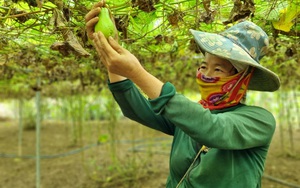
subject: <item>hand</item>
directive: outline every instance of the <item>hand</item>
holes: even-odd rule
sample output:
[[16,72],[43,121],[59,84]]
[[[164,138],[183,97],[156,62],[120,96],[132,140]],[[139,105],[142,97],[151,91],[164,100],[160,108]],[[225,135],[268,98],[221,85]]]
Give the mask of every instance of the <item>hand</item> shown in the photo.
[[86,26],[87,36],[91,39],[93,39],[94,28],[97,23],[99,19],[98,16],[101,10],[102,9],[100,8],[105,6],[105,1],[101,1],[93,5],[92,9],[86,14],[85,18]]
[[145,72],[144,68],[142,66],[137,58],[131,53],[127,50],[122,47],[111,37],[108,38],[108,41],[105,37],[102,32],[98,32],[93,34],[95,49],[96,47],[97,52],[100,57],[101,61],[105,66],[110,73],[113,73],[121,76],[126,77],[134,81],[141,73]]
[[[85,17],[86,27],[87,36],[91,39],[93,39],[93,35],[95,26],[97,23],[99,19],[99,17],[98,16],[101,10],[101,7],[105,7],[106,6],[105,1],[106,0],[102,0],[94,5],[91,10],[87,13]],[[110,17],[113,23],[115,24],[114,18],[110,12]],[[116,34],[117,35],[113,37],[117,40],[118,40],[118,32],[115,32]],[[115,26],[115,30],[117,30],[116,28]]]
[[[92,40],[94,39],[94,37],[93,35],[95,31],[94,30],[95,26],[97,23],[99,19],[98,16],[101,10],[101,7],[106,7],[105,0],[102,0],[94,5],[91,10],[87,13],[85,17],[86,27],[87,36]],[[126,79],[126,77],[123,77],[119,75],[114,74],[108,71],[109,79],[111,83],[116,82],[118,82]],[[111,18],[113,22],[115,22],[111,14],[110,16]],[[116,35],[115,38],[118,39],[118,35],[116,31]]]
[[99,55],[102,62],[106,67],[110,73],[120,76],[126,77],[130,79],[137,85],[141,88],[148,97],[152,99],[157,98],[160,94],[163,86],[163,82],[162,82],[144,69],[136,57],[127,50],[122,47],[111,37],[108,38],[108,41],[105,37],[102,32],[94,33],[94,41],[96,49]]

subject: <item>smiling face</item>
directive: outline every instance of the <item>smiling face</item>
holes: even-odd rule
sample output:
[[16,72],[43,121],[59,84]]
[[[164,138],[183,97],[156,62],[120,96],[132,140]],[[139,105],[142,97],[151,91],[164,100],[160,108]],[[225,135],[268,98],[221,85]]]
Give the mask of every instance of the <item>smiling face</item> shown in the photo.
[[206,53],[205,56],[205,60],[201,63],[199,68],[198,71],[202,74],[208,77],[227,77],[236,74],[237,72],[233,65],[227,60],[216,56],[208,53]]

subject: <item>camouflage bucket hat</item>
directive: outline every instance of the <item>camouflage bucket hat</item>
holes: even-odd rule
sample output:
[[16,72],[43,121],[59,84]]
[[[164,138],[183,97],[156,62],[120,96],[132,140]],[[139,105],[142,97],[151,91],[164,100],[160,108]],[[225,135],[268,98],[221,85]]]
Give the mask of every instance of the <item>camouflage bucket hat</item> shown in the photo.
[[253,23],[249,21],[245,21],[237,24],[219,34],[203,32],[191,29],[190,30],[196,42],[200,46],[201,50],[228,60],[235,66],[240,67],[246,66],[250,66],[255,67],[253,74],[248,87],[249,90],[266,91],[273,91],[277,90],[280,86],[280,81],[278,77],[275,73],[268,69],[262,66],[259,61],[265,54],[267,50],[269,42],[267,34],[258,26]]

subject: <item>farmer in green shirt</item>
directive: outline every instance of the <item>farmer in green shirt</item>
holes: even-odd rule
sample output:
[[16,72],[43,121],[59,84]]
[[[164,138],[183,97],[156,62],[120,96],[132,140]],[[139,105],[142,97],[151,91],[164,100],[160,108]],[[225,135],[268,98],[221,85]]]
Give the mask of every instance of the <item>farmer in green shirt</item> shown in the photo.
[[[279,79],[275,73],[260,65],[259,61],[265,53],[268,45],[268,37],[262,29],[253,23],[248,21],[241,22],[218,34],[190,30],[198,46],[205,56],[203,61],[197,71],[195,84],[198,84],[202,99],[197,103],[176,92],[175,86],[168,82],[164,83],[146,71],[135,56],[119,45],[111,36],[107,40],[101,32],[94,33],[93,29],[98,20],[97,16],[105,2],[98,2],[86,16],[86,25],[88,36],[93,40],[101,61],[108,70],[109,78],[109,88],[125,116],[144,125],[173,136],[170,158],[170,170],[166,185],[167,188],[249,188],[261,188],[261,179],[268,150],[275,128],[276,123],[272,114],[265,109],[255,106],[249,106],[241,103],[245,97],[247,90],[268,91],[276,91],[280,85]],[[137,87],[141,89],[149,98],[145,98]]]

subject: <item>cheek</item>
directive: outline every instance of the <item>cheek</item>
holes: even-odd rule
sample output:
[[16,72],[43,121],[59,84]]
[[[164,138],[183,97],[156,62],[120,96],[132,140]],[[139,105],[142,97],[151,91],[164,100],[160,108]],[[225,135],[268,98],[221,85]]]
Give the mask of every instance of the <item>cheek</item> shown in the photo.
[[200,68],[198,68],[196,72],[196,78],[199,78],[201,71],[200,73]]
[[228,73],[224,73],[220,76],[224,77],[228,77],[233,75],[235,75],[230,72],[226,72]]

